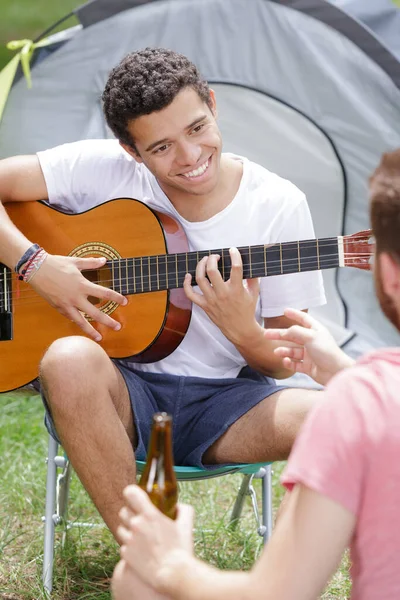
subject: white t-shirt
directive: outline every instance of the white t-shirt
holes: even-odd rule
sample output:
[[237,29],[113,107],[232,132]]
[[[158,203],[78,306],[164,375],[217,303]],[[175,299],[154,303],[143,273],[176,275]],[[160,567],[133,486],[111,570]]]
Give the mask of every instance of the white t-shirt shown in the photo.
[[[46,182],[50,204],[74,213],[83,212],[113,198],[130,197],[140,200],[153,209],[166,213],[180,222],[186,234],[191,251],[224,247],[258,245],[314,238],[314,231],[305,195],[292,184],[245,158],[230,155],[243,163],[243,175],[237,194],[225,209],[204,222],[189,222],[180,216],[160,187],[156,179],[142,163],[138,163],[123,150],[116,140],[87,140],[60,146],[37,154]],[[246,363],[235,347],[210,320],[202,309],[194,305],[189,329],[183,341],[173,353],[161,361],[147,364],[131,363],[136,370],[213,378],[235,377]],[[261,278],[260,300],[255,315],[261,324],[262,318],[282,315],[287,306],[303,309],[323,304],[325,299],[321,273],[316,271]]]

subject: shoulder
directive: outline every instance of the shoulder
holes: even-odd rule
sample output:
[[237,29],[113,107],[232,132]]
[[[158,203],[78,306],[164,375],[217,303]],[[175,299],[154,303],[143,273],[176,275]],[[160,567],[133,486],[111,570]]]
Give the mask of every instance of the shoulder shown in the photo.
[[120,145],[117,140],[111,139],[89,139],[63,144],[37,153],[40,161],[53,162],[69,162],[76,167],[76,161],[84,161],[86,164],[91,163],[93,164],[111,162],[118,162],[122,164],[132,164],[134,160]]
[[58,146],[37,154],[47,187],[49,202],[72,212],[81,212],[110,199],[117,197],[143,197],[147,194],[149,186],[149,173],[144,165],[136,162],[119,144],[116,140],[95,139],[79,141]]
[[47,182],[57,177],[61,180],[70,181],[70,185],[78,185],[79,189],[88,185],[107,183],[108,187],[125,182],[147,180],[149,173],[144,165],[135,161],[120,145],[116,139],[90,139],[63,144],[38,153],[37,154],[41,167]]
[[327,428],[340,431],[341,435],[349,439],[354,438],[374,428],[374,438],[376,442],[383,441],[388,426],[393,419],[400,419],[400,399],[398,395],[398,390],[400,386],[400,349],[387,349],[373,352],[359,359],[354,366],[341,372],[332,379],[327,386],[324,393],[325,399],[312,414],[312,419],[315,427],[319,428],[321,424],[325,423]]
[[366,398],[375,398],[381,395],[383,390],[394,390],[395,387],[400,385],[400,348],[386,348],[373,351],[359,358],[353,367],[344,370],[334,377],[329,383],[326,389],[329,396],[335,396],[339,391],[343,391],[345,396],[349,397],[352,402],[358,403],[358,392],[363,391]]
[[283,207],[287,208],[290,206],[294,208],[298,206],[306,203],[306,198],[304,193],[294,184],[290,181],[269,170],[263,166],[248,159],[248,158],[232,154],[227,155],[234,160],[240,160],[243,164],[243,182],[246,193],[258,196],[263,203],[273,204],[282,209]]

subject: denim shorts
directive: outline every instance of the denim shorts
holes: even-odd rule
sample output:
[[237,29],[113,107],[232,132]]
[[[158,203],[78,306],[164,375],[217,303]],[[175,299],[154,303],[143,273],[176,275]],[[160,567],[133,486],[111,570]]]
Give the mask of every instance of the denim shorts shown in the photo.
[[[211,469],[222,465],[203,465],[202,458],[204,453],[237,420],[265,398],[287,387],[276,385],[275,380],[260,374],[249,367],[244,367],[236,378],[212,379],[135,371],[118,361],[114,361],[126,383],[130,396],[137,436],[137,446],[134,454],[138,460],[145,460],[149,442],[152,417],[155,412],[164,411],[173,416],[173,451],[175,464],[182,466],[195,466]],[[57,434],[45,400],[44,402],[46,410],[45,423],[50,434],[58,441]]]

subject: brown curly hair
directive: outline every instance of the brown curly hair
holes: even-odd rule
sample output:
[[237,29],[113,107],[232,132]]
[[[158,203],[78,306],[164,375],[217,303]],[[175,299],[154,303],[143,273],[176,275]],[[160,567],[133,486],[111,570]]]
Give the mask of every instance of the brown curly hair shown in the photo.
[[387,252],[400,263],[400,148],[390,153],[386,153],[382,156],[380,164],[370,178],[370,214],[372,227],[376,242],[376,253]]
[[195,65],[185,56],[171,50],[163,48],[148,48],[128,54],[111,72],[102,95],[104,116],[108,125],[118,140],[131,147],[137,152],[134,141],[126,129],[129,122],[139,117],[162,109],[170,105],[179,92],[188,87],[192,87],[203,101],[210,107],[210,90],[207,82],[203,79]]

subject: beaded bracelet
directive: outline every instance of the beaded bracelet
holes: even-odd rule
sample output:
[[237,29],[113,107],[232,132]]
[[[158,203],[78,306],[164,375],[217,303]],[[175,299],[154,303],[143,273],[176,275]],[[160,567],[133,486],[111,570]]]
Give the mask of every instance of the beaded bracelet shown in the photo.
[[18,275],[20,271],[20,270],[37,252],[40,248],[39,244],[34,244],[30,247],[29,247],[23,255],[18,262],[15,267],[15,271]]

